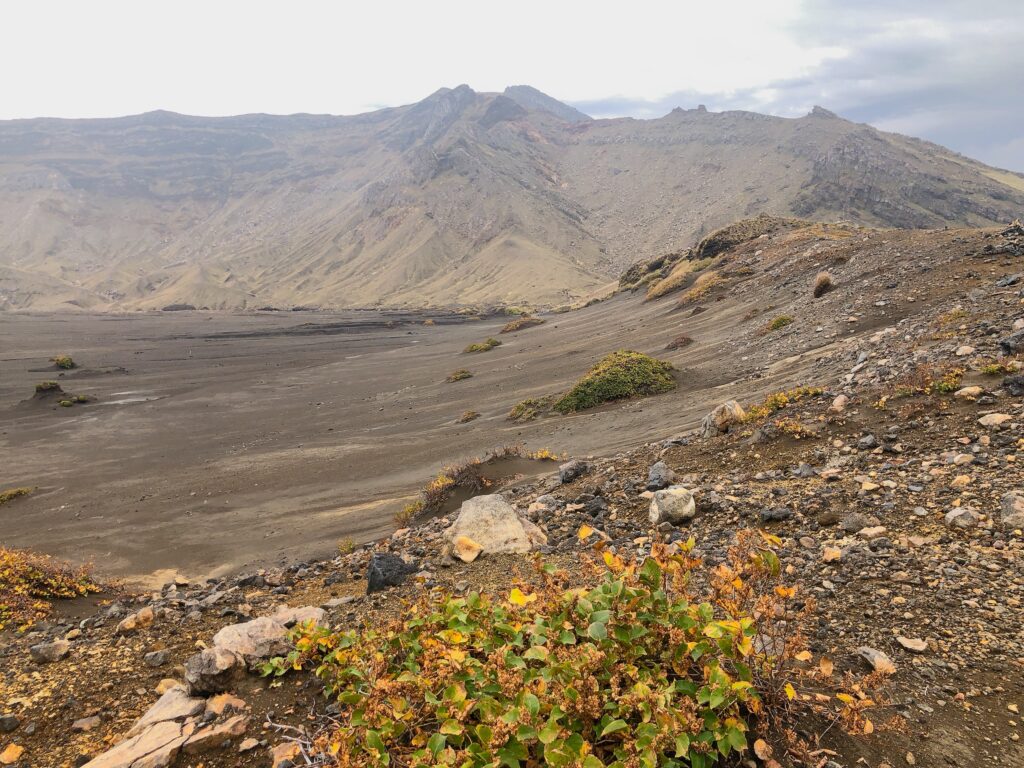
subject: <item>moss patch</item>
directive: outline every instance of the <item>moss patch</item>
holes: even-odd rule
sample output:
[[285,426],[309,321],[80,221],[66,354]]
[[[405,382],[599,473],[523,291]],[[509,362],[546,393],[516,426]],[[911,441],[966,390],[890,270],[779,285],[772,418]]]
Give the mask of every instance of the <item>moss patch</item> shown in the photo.
[[635,351],[619,350],[606,356],[575,384],[571,390],[554,403],[554,408],[563,414],[591,408],[606,402],[640,396],[659,394],[673,389],[676,385],[672,364]]

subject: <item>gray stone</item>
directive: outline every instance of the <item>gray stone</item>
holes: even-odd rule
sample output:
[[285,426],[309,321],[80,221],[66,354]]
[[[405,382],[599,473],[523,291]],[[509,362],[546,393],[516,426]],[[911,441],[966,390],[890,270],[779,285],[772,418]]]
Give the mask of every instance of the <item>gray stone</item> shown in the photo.
[[1007,355],[1012,355],[1018,352],[1024,351],[1024,331],[1018,331],[1000,340],[999,344],[1003,352]]
[[399,556],[389,553],[375,553],[370,561],[367,572],[367,594],[378,592],[390,587],[402,584],[410,574],[416,572],[416,566],[406,562]]
[[966,529],[976,527],[980,518],[977,512],[969,508],[962,507],[958,507],[951,510],[945,515],[944,520],[947,527]]
[[230,687],[238,675],[244,668],[244,662],[233,653],[222,648],[213,648],[205,649],[189,658],[185,664],[185,677],[193,691],[204,693],[216,693],[224,691]]
[[1009,530],[1024,529],[1024,491],[1012,491],[1005,494],[1002,498],[1000,520],[1002,527]]
[[167,691],[141,716],[127,733],[128,738],[134,736],[154,725],[161,722],[182,720],[200,713],[205,709],[205,699],[189,696],[183,687],[175,686]]
[[675,481],[676,475],[663,461],[658,461],[650,467],[647,480],[646,489],[652,491],[662,489],[670,485]]
[[559,466],[559,478],[561,483],[566,484],[587,474],[593,469],[588,462],[580,460],[572,460]]
[[159,667],[166,663],[168,656],[168,650],[158,650],[144,654],[143,659],[144,663],[151,667]]
[[17,729],[20,724],[19,718],[13,714],[7,714],[5,715],[0,715],[0,732],[5,733],[12,732]]
[[788,507],[780,506],[781,507],[766,508],[761,510],[759,516],[762,523],[777,522],[788,520],[792,518],[794,514]]
[[34,645],[30,647],[30,655],[33,661],[37,663],[52,663],[63,659],[69,654],[71,645],[69,641],[62,639],[41,643]]
[[1006,375],[1002,381],[1002,386],[1011,396],[1018,397],[1024,395],[1024,374]]
[[300,623],[305,623],[311,621],[318,625],[323,624],[326,618],[326,613],[322,608],[315,606],[305,606],[301,607],[281,606],[271,615],[271,618],[287,627]]
[[290,649],[287,630],[283,624],[270,617],[262,617],[245,622],[225,626],[214,635],[213,643],[216,648],[228,651],[243,659],[250,666],[271,657],[287,653]]
[[187,738],[182,735],[182,724],[172,721],[158,722],[140,733],[121,742],[111,749],[88,762],[83,768],[166,768],[171,765],[178,755]]
[[696,505],[694,497],[691,491],[681,486],[672,486],[662,490],[655,491],[650,503],[649,518],[652,524],[657,524],[665,522],[677,525],[695,518],[696,512]]

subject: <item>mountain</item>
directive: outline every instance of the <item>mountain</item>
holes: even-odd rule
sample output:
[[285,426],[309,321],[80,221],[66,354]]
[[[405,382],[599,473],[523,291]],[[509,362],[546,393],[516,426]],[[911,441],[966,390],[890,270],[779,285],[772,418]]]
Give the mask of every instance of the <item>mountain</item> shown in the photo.
[[0,121],[0,308],[150,309],[178,303],[215,308],[309,305],[330,306],[568,303],[608,283],[631,262],[685,247],[718,225],[759,212],[896,227],[985,226],[1007,222],[1024,212],[1024,177],[994,169],[933,144],[847,121],[819,107],[800,119],[785,119],[751,113],[677,109],[657,120],[594,120],[528,86],[512,86],[503,93],[478,93],[464,85],[440,90],[416,104],[354,116],[305,115],[208,118],[157,112],[117,119]]

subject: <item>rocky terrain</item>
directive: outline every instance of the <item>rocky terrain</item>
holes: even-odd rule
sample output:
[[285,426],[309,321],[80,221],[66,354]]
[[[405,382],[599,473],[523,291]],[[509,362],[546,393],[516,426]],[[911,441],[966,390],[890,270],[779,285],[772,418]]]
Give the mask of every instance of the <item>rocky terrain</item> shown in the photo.
[[[663,417],[661,435],[571,459],[550,473],[507,480],[442,517],[422,521],[331,556],[200,580],[179,577],[147,593],[125,589],[64,607],[26,632],[5,635],[0,650],[0,764],[26,766],[285,766],[320,764],[313,737],[331,723],[332,709],[317,680],[306,672],[271,679],[255,674],[265,659],[288,651],[287,626],[308,619],[339,628],[378,625],[426,590],[508,592],[512,584],[534,581],[533,554],[573,573],[595,547],[643,557],[657,539],[674,544],[692,536],[707,568],[721,562],[738,529],[759,527],[781,538],[780,560],[806,609],[804,633],[815,659],[828,660],[826,678],[871,676],[870,730],[849,734],[843,724],[809,710],[794,726],[810,753],[775,751],[780,765],[851,766],[1015,766],[1024,763],[1021,601],[1024,597],[1024,369],[1024,228],[884,233],[850,227],[824,228],[780,222],[719,252],[709,267],[720,279],[695,298],[685,285],[645,303],[642,294],[619,298],[638,311],[658,307],[662,343],[688,332],[679,379],[698,376],[705,343],[696,322],[730,304],[731,336],[712,346],[740,375],[707,389],[713,397],[682,430]],[[694,394],[685,389],[603,410],[644,409],[647,422],[665,414],[657,407]],[[646,266],[645,290],[673,272],[672,264]],[[817,275],[827,267],[832,284],[815,299]],[[794,706],[814,704],[814,690],[798,692]],[[748,765],[772,764],[747,752]],[[549,429],[564,416],[539,419]]]
[[760,212],[897,227],[988,226],[1010,221],[1024,207],[1024,177],[983,165],[935,145],[857,125],[820,108],[796,120],[749,113],[677,109],[657,120],[594,120],[524,85],[486,94],[461,86],[438,91],[417,104],[350,117],[308,115],[201,118],[162,112],[106,120],[24,120],[0,122],[0,309],[156,309],[176,305],[202,308],[436,306],[526,303],[550,307],[575,303],[602,289],[632,262],[683,249],[714,228]]

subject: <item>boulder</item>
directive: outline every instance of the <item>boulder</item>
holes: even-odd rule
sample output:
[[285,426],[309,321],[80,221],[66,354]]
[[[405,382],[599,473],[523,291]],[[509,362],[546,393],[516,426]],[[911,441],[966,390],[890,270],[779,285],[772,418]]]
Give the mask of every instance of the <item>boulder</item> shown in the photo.
[[996,413],[990,413],[978,419],[978,423],[983,426],[991,428],[997,428],[1002,426],[1005,422],[1010,421],[1012,417],[1008,414]]
[[655,491],[651,500],[649,511],[649,517],[652,524],[666,522],[676,525],[691,520],[696,514],[696,506],[694,497],[691,491],[681,486],[672,486],[666,489]]
[[956,507],[945,514],[944,520],[947,527],[966,529],[975,527],[978,523],[980,516],[973,509],[962,507]]
[[1007,375],[1002,379],[1002,386],[1011,396],[1018,397],[1024,395],[1024,374]]
[[218,693],[230,688],[240,672],[244,671],[244,662],[233,653],[222,648],[214,648],[205,649],[189,658],[185,664],[185,678],[194,692],[209,693]]
[[187,738],[182,735],[183,728],[181,724],[174,721],[163,721],[155,724],[144,731],[121,742],[111,749],[85,764],[84,768],[166,768],[174,762]]
[[326,613],[322,608],[315,606],[294,607],[285,605],[278,608],[271,616],[273,620],[287,627],[291,627],[297,624],[302,624],[311,621],[318,625],[323,624],[326,619]]
[[1003,528],[1009,530],[1024,529],[1024,491],[1012,491],[1005,494],[1002,498],[1000,514],[1000,522]]
[[840,394],[835,398],[830,406],[830,410],[836,413],[840,413],[844,411],[849,401],[848,395]]
[[704,419],[702,423],[702,436],[706,438],[727,432],[734,426],[742,422],[745,417],[745,412],[736,400],[729,400],[714,408]]
[[662,461],[658,461],[649,468],[646,489],[652,491],[662,489],[670,485],[675,481],[676,477],[675,473]]
[[183,687],[178,686],[170,689],[137,720],[127,734],[129,738],[141,733],[155,724],[170,721],[179,721],[198,714],[204,711],[206,704],[204,699],[189,696]]
[[417,570],[415,565],[407,563],[399,556],[389,553],[375,553],[371,558],[367,573],[367,594],[378,592],[390,587],[402,584],[409,574],[413,573]]
[[1024,329],[1011,334],[1004,338],[999,340],[999,344],[1004,354],[1011,355],[1024,351]]
[[460,537],[468,538],[481,547],[484,554],[514,553],[526,553],[546,543],[546,537],[538,527],[523,517],[499,494],[476,496],[463,503],[458,516],[445,534],[454,553],[456,543]]
[[982,387],[976,385],[974,386],[969,386],[961,388],[954,393],[954,397],[959,399],[974,400],[981,396],[985,392]]
[[154,612],[151,607],[147,606],[137,612],[131,614],[118,623],[115,633],[119,635],[128,635],[133,634],[140,629],[150,626],[154,619]]
[[592,466],[588,462],[580,460],[572,460],[559,466],[559,479],[562,484],[570,483],[574,480],[587,474],[592,470]]
[[30,655],[33,661],[40,664],[47,663],[52,663],[63,659],[69,654],[71,645],[69,641],[62,639],[36,644],[30,647]]
[[241,658],[250,666],[274,656],[286,654],[290,649],[287,630],[284,624],[271,617],[262,617],[245,622],[226,626],[214,634],[213,643],[216,648],[225,650]]

